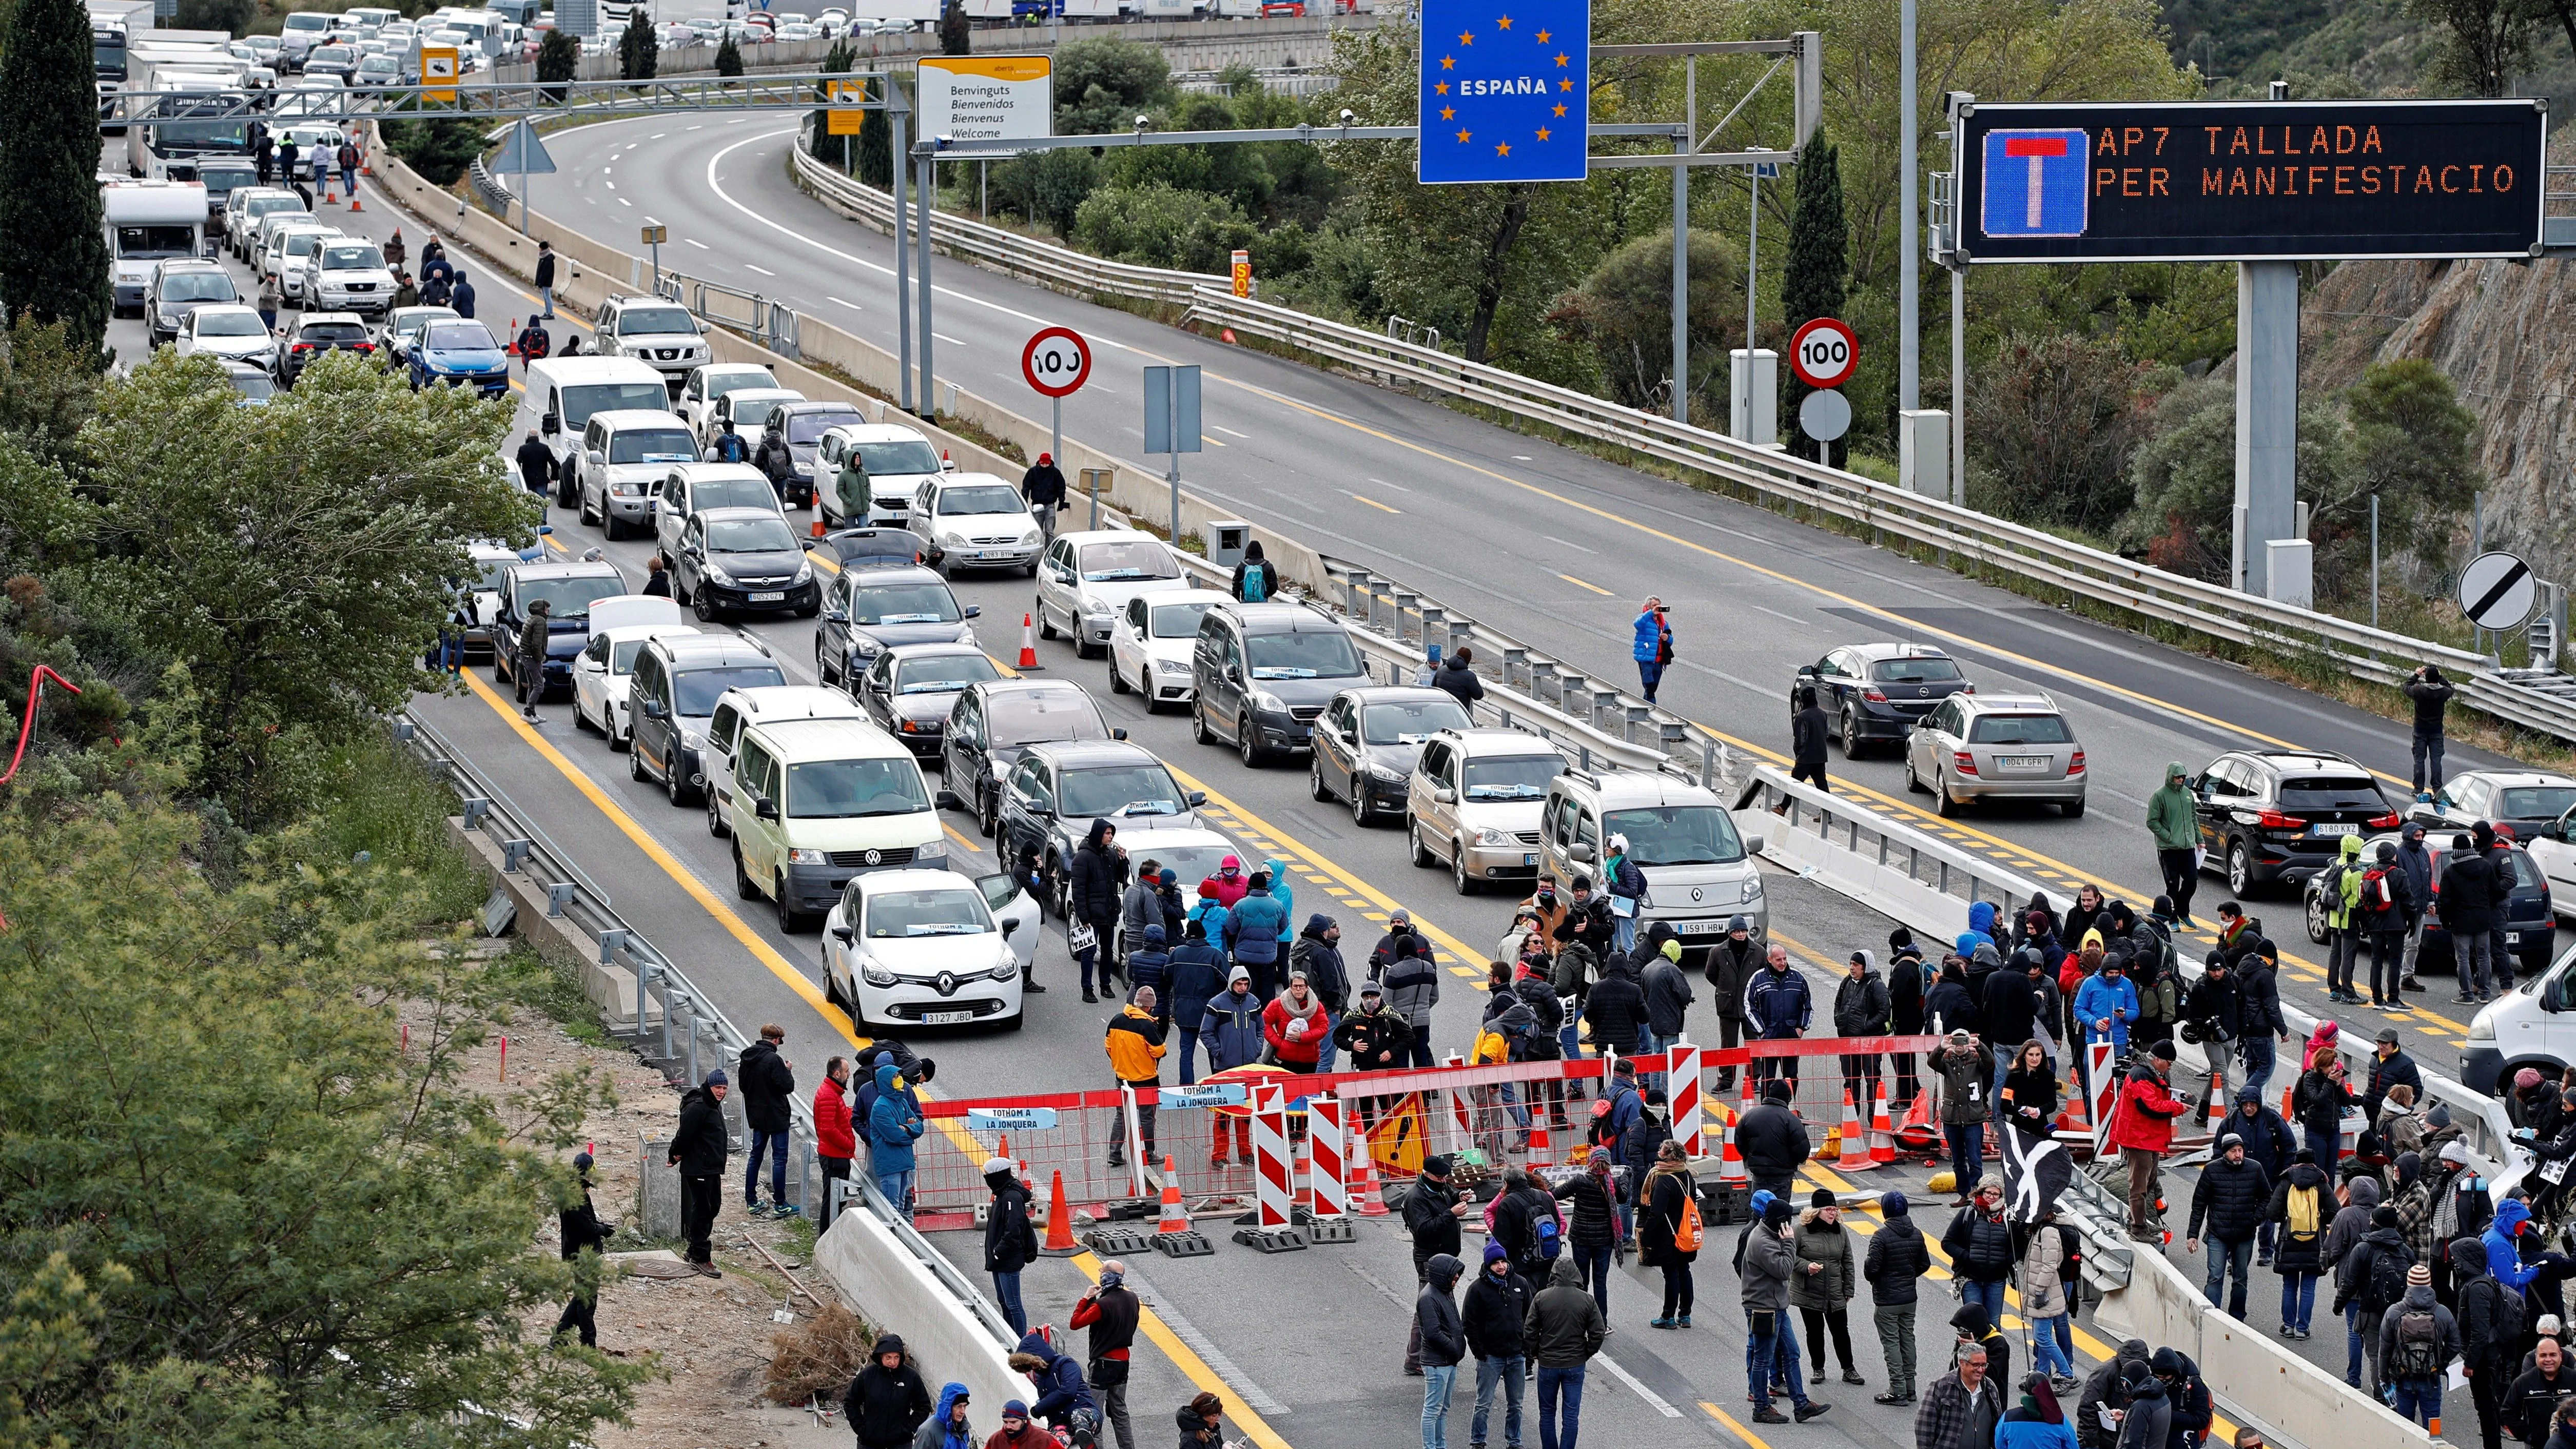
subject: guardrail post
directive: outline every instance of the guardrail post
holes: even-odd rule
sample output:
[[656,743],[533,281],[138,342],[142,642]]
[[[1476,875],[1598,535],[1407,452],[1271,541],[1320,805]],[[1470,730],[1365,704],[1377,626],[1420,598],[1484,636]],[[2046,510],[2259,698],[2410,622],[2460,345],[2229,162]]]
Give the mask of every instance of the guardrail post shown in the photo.
[[613,964],[615,953],[625,945],[631,934],[627,928],[610,928],[603,931],[598,939],[598,963],[604,966]]
[[1344,577],[1345,598],[1344,603],[1346,615],[1359,618],[1365,621],[1373,620],[1374,599],[1370,591],[1370,574],[1366,570],[1354,568],[1348,571]]
[[1421,637],[1427,657],[1436,644],[1436,636],[1444,636],[1446,632],[1445,611],[1440,607],[1425,603],[1421,608]]
[[1702,762],[1701,785],[1705,788],[1716,789],[1716,775],[1717,771],[1716,746],[1715,741],[1704,739],[1702,743]]
[[1563,712],[1589,720],[1593,713],[1593,699],[1583,675],[1566,674],[1560,684],[1559,705]]
[[685,1058],[687,1069],[685,1086],[694,1086],[698,1083],[697,1060],[697,1047],[698,1023],[693,1000],[687,992],[666,989],[665,1041],[667,1045],[669,1017],[673,1012],[687,1012],[685,1032]]
[[469,795],[462,800],[463,816],[463,828],[470,831],[479,829],[483,820],[492,810],[492,801],[487,798]]
[[1507,688],[1515,686],[1518,675],[1528,669],[1528,651],[1525,647],[1507,646],[1502,651],[1502,679]]
[[[1530,679],[1529,694],[1535,699],[1546,703],[1550,684],[1556,681],[1557,667],[1552,661],[1541,659],[1530,662]],[[1558,695],[1561,701],[1561,689]]]
[[1399,588],[1392,591],[1394,614],[1391,630],[1392,636],[1401,642],[1406,639],[1406,616],[1419,605],[1420,594]]
[[[657,963],[649,957],[639,957],[635,974],[636,1000],[635,1034],[639,1042],[645,1039],[649,1030],[650,984]],[[666,1057],[667,1051],[668,1016],[665,1011],[663,1025]]]
[[564,916],[566,907],[579,895],[579,887],[575,882],[552,882],[547,887],[548,897],[547,917],[560,918]]
[[503,873],[519,873],[520,866],[533,851],[533,841],[525,838],[503,841],[505,855]]

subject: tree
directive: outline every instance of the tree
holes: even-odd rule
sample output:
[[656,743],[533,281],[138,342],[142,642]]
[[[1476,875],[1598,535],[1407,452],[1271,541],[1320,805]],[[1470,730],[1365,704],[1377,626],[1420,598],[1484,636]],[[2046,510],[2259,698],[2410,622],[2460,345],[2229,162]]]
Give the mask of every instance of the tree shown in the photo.
[[[1629,406],[1667,413],[1671,397],[1672,233],[1668,230],[1631,241],[1606,257],[1579,289],[1561,295],[1546,319],[1569,339],[1592,349],[1598,360],[1601,382],[1610,397]],[[1689,294],[1685,390],[1700,397],[1722,369],[1726,353],[1741,337],[1741,277],[1734,272],[1731,250],[1712,232],[1693,230],[1687,240]]]
[[[567,31],[557,28],[549,30],[540,45],[535,61],[537,79],[543,82],[565,82],[577,78],[581,56],[579,41]],[[560,103],[566,92],[558,90],[547,93],[550,100]]]
[[1057,135],[1099,134],[1130,129],[1135,115],[1170,99],[1170,64],[1158,47],[1117,39],[1088,39],[1064,45],[1057,50],[1053,65]]
[[2349,424],[2349,447],[2336,450],[2333,469],[2302,469],[2302,494],[2311,501],[2310,539],[2315,543],[2316,582],[2321,594],[2343,599],[2368,599],[2370,500],[2377,498],[2383,555],[2407,556],[2428,573],[2440,568],[2484,478],[2476,453],[2477,415],[2457,401],[2452,381],[2427,359],[2406,358],[2372,364],[2341,399]]
[[716,72],[721,76],[738,77],[744,73],[743,59],[732,34],[727,33],[720,44],[715,59]]
[[23,0],[10,23],[0,67],[0,313],[31,313],[40,323],[62,322],[81,353],[105,362],[103,347],[113,299],[98,173],[101,151],[87,13],[79,0]]
[[485,145],[485,129],[471,121],[444,117],[405,121],[389,120],[380,123],[386,144],[433,185],[446,187],[463,177]]
[[[884,109],[873,109],[864,113],[859,139],[858,178],[863,184],[880,189],[891,188],[894,168],[893,138],[894,123],[890,113]],[[899,86],[901,82],[888,78],[887,86]],[[907,145],[913,137],[907,135]]]
[[972,25],[961,0],[947,0],[940,22],[939,31],[943,54],[953,56],[963,56],[971,53]]
[[637,4],[631,9],[629,24],[621,34],[619,42],[620,73],[622,80],[651,80],[657,75],[659,43],[648,6]]
[[1060,239],[1072,236],[1081,207],[1099,185],[1101,162],[1087,149],[1058,148],[1017,156],[993,168],[992,187],[998,208],[1050,228]]
[[168,652],[188,666],[203,700],[204,782],[245,825],[270,819],[291,805],[294,782],[281,768],[308,739],[342,736],[401,706],[424,680],[418,664],[449,605],[451,579],[472,576],[463,539],[530,534],[533,503],[507,483],[496,454],[507,431],[507,408],[440,387],[415,393],[397,377],[345,352],[323,357],[266,408],[241,409],[219,370],[201,360],[180,361],[165,350],[103,391],[81,443],[92,457],[117,460],[85,485],[99,509],[96,543],[101,560],[82,581],[88,597],[148,626]]
[[[850,136],[844,135],[834,138],[828,132],[828,111],[818,109],[813,117],[814,154],[819,158],[827,154],[828,147],[846,173],[852,163]],[[855,56],[846,38],[837,40],[820,65],[821,72],[833,75],[847,74],[853,69]],[[822,98],[829,99],[827,86]]]
[[[2232,546],[2232,514],[2235,484],[2235,423],[2233,387],[2227,381],[2203,379],[2176,386],[2157,406],[2152,435],[2135,453],[2130,466],[2135,503],[2119,530],[2122,547],[2141,551],[2155,567],[2212,582],[2226,582]],[[2306,418],[2300,420],[2302,442],[2313,437]]]
[[1156,183],[1141,188],[1105,187],[1093,192],[1079,207],[1073,234],[1077,245],[1094,254],[1149,265],[1213,274],[1224,272],[1231,250],[1250,247],[1260,233],[1245,216],[1224,198]]
[[[1819,129],[1800,152],[1794,170],[1794,206],[1790,220],[1781,286],[1784,340],[1805,322],[1822,317],[1842,317],[1847,299],[1849,266],[1849,228],[1844,208],[1839,152]],[[1811,389],[1785,367],[1780,377],[1784,426],[1796,418],[1799,406]],[[1831,454],[1838,463],[1848,451],[1848,440],[1835,443]]]
[[2481,97],[2502,97],[2515,76],[2528,67],[2535,33],[2544,18],[2546,0],[2408,0],[2409,15],[2435,28],[2441,42],[2432,70],[2434,79],[2445,86]]
[[1978,373],[1968,396],[1972,505],[2019,522],[2106,534],[2131,507],[2138,495],[2128,469],[2148,418],[2140,392],[2146,369],[2124,357],[2117,339],[2054,335],[2008,337],[1994,362]]

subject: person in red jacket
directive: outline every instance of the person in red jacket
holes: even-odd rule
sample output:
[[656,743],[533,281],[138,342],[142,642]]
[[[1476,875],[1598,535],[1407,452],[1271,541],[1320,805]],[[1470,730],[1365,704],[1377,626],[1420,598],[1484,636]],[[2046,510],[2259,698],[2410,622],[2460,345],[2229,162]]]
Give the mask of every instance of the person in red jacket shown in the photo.
[[2157,1167],[2173,1136],[2173,1122],[2187,1107],[2170,1091],[2170,1072],[2177,1053],[2172,1041],[2158,1041],[2150,1050],[2146,1063],[2132,1068],[2117,1097],[2109,1126],[2107,1143],[2120,1149],[2130,1174],[2129,1202],[2130,1232],[2134,1235],[2159,1235],[2162,1228],[2150,1222],[2149,1209],[2158,1199]]
[[1208,887],[1214,887],[1218,902],[1230,910],[1249,892],[1250,882],[1239,856],[1229,853],[1221,859],[1218,873],[1202,879],[1202,895]]
[[1286,990],[1267,1005],[1262,1016],[1264,1034],[1278,1065],[1292,1072],[1315,1073],[1322,1046],[1329,1040],[1334,1025],[1322,997],[1311,989],[1304,970],[1293,970]]
[[818,1220],[818,1231],[829,1227],[833,1180],[849,1180],[857,1146],[848,1094],[849,1067],[845,1059],[836,1055],[827,1062],[825,1078],[818,1088],[811,1103],[816,1135],[816,1153],[824,1174],[823,1211]]

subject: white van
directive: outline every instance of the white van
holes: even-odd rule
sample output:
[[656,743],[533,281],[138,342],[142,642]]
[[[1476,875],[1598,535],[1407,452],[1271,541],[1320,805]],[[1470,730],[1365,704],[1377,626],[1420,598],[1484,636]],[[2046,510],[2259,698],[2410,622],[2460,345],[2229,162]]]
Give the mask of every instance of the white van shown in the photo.
[[578,356],[535,361],[525,367],[525,383],[511,426],[513,435],[533,434],[541,438],[554,455],[558,466],[557,503],[573,507],[575,497],[562,485],[579,470],[563,466],[574,456],[592,414],[612,410],[667,411],[670,399],[661,372],[630,358]]
[[775,902],[782,931],[810,930],[829,912],[852,877],[863,871],[948,863],[944,829],[915,757],[903,745],[866,720],[817,719],[748,725],[737,740],[734,757],[733,855],[737,892],[745,901],[767,896]]
[[140,314],[154,265],[162,259],[203,256],[207,220],[206,187],[194,182],[145,181],[112,183],[102,186],[104,239],[112,262],[114,311],[117,315]]
[[2507,1096],[2512,1078],[2523,1066],[2536,1068],[2550,1081],[2576,1060],[2576,948],[2570,948],[2539,974],[2520,976],[2514,988],[2478,1010],[2469,1025],[2458,1066],[2460,1080],[2471,1089],[2494,1097]]
[[729,690],[718,699],[700,752],[709,835],[719,839],[730,837],[734,803],[733,752],[743,729],[753,723],[813,719],[868,719],[865,710],[844,690],[822,686],[778,685]]

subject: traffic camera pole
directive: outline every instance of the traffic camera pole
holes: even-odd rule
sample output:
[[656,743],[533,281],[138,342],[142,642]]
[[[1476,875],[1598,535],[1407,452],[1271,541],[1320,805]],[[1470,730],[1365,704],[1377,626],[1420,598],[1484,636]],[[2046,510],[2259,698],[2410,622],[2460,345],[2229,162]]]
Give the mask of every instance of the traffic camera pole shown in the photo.
[[907,202],[905,158],[909,155],[905,138],[911,109],[902,89],[888,78],[884,112],[890,123],[891,186],[895,261],[895,308],[898,324],[898,370],[899,406],[905,413],[915,413],[912,393],[910,283],[906,244]]
[[918,215],[917,260],[918,285],[919,385],[922,414],[936,419],[938,412],[934,382],[933,343],[932,227],[936,205],[934,160],[926,152],[920,159],[915,204]]

